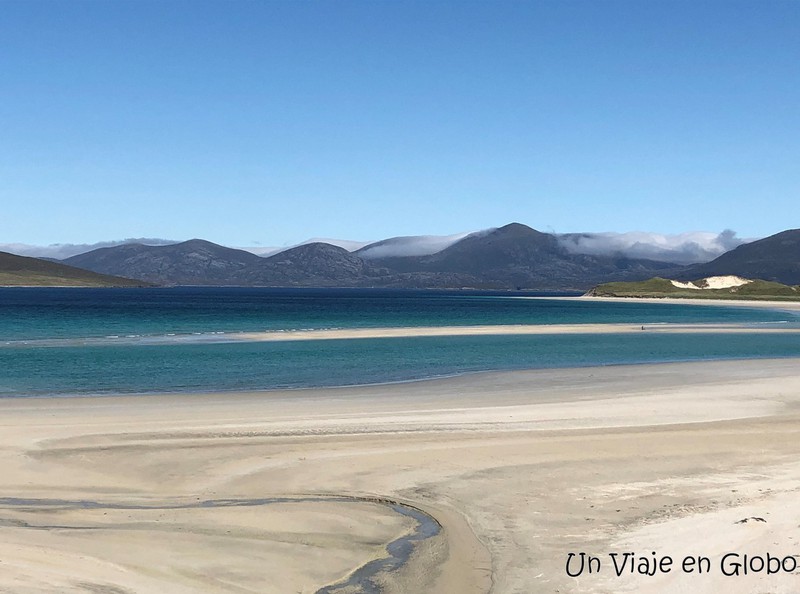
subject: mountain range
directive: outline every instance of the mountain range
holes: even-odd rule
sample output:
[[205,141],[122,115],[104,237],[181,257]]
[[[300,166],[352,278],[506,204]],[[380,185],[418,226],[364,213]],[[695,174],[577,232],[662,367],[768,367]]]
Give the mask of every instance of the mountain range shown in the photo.
[[159,284],[174,285],[212,285],[241,284],[231,281],[240,270],[262,263],[263,258],[246,251],[225,247],[201,239],[195,239],[181,243],[153,246],[141,244],[126,244],[98,249],[67,258],[62,263],[103,274],[117,275]]
[[320,242],[301,245],[268,257],[260,257],[246,251],[224,247],[198,239],[171,245],[151,246],[132,244],[103,248],[67,258],[63,263],[104,274],[113,274],[159,284],[274,286],[454,288],[462,287],[496,289],[580,290],[606,280],[638,280],[679,268],[675,264],[650,260],[570,253],[553,235],[540,232],[518,222],[503,227],[469,235],[432,254],[382,257],[380,248],[386,241],[368,245],[352,252],[340,247]]
[[97,249],[67,258],[60,262],[74,268],[161,285],[367,287],[517,289],[544,290],[584,290],[604,282],[645,280],[655,276],[682,279],[732,274],[790,284],[800,284],[800,230],[790,230],[764,239],[741,245],[710,262],[685,266],[677,263],[618,255],[596,255],[572,252],[557,235],[541,232],[519,223],[447,240],[425,238],[435,250],[439,240],[443,249],[422,255],[411,238],[396,238],[367,245],[353,251],[324,242],[306,243],[267,257],[197,239],[166,245],[125,244]]

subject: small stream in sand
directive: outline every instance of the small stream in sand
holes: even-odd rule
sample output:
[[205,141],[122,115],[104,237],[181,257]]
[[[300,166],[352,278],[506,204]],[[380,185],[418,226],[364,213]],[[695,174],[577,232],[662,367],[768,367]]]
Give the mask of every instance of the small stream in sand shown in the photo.
[[[38,509],[47,508],[139,510],[200,509],[220,507],[250,507],[276,504],[325,502],[330,503],[372,503],[387,506],[397,514],[414,519],[417,523],[414,530],[389,543],[386,547],[386,556],[372,560],[359,567],[343,580],[320,588],[315,594],[335,594],[342,592],[365,594],[381,594],[381,589],[375,578],[380,574],[396,571],[408,561],[416,544],[440,534],[441,526],[437,520],[418,508],[392,500],[375,497],[329,496],[280,497],[243,499],[222,499],[151,506],[121,503],[106,503],[88,500],[0,498],[0,507],[29,507]],[[82,527],[35,525],[14,522],[15,526],[37,529],[87,529]]]

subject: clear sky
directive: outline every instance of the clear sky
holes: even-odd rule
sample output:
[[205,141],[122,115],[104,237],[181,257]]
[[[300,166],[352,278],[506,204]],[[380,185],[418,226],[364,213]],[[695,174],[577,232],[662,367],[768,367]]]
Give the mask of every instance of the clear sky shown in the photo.
[[109,240],[128,237],[203,238],[230,245],[288,245],[313,236],[368,240],[408,234],[446,234],[520,221],[543,231],[649,231],[665,233],[731,228],[747,238],[800,226],[800,1],[501,1],[270,1],[0,1],[0,241],[41,244]]

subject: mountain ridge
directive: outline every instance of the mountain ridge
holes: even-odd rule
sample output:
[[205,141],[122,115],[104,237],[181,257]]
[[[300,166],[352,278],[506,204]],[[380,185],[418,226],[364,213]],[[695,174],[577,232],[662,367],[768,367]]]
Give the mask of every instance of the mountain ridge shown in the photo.
[[583,290],[602,280],[637,279],[652,276],[655,272],[675,269],[675,264],[646,260],[569,253],[554,235],[541,232],[520,223],[511,223],[504,226],[466,235],[440,250],[428,255],[361,258],[358,250],[351,252],[343,248],[321,242],[303,244],[266,257],[196,239],[171,245],[151,246],[132,244],[102,248],[66,259],[65,263],[105,274],[113,273],[160,284],[271,286],[317,286],[516,289],[547,290]]
[[[714,276],[735,275],[792,285],[800,283],[800,230],[790,230],[737,247],[708,263],[687,266],[663,261],[617,255],[600,255],[573,252],[555,235],[515,222],[503,226],[465,235],[437,251],[423,255],[382,256],[373,250],[389,244],[395,252],[406,248],[419,238],[395,238],[371,244],[354,251],[323,242],[305,243],[265,257],[198,239],[173,244],[154,246],[130,244],[101,248],[66,259],[64,263],[103,274],[110,274],[160,284],[267,286],[517,289],[524,290],[585,290],[597,285],[610,282],[644,281],[653,277],[666,277],[683,280]],[[454,236],[430,236],[442,246]]]
[[193,239],[175,244],[152,246],[141,244],[127,244],[99,249],[65,259],[64,263],[103,274],[116,274],[153,283],[170,285],[193,284],[205,285],[226,284],[232,273],[260,261],[260,257],[252,253],[222,246],[200,239]]

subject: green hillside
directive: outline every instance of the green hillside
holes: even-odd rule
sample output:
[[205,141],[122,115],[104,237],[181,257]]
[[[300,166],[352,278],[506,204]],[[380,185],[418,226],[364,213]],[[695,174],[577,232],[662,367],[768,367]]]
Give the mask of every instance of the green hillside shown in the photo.
[[0,251],[0,286],[58,286],[81,287],[140,287],[149,285],[140,281],[100,274],[62,264],[34,258],[20,256]]
[[[736,287],[716,289],[687,289],[674,286],[669,279],[656,277],[645,281],[635,282],[616,282],[601,284],[589,291],[586,295],[606,297],[657,298],[731,299],[766,300],[800,300],[800,286],[791,286],[769,281],[755,280],[747,284]],[[703,285],[703,278],[693,282],[699,286]]]

